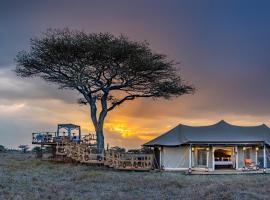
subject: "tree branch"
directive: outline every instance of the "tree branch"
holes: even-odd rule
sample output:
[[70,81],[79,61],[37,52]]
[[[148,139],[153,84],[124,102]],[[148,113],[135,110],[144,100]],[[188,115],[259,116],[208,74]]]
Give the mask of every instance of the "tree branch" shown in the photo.
[[148,94],[150,95],[130,95],[126,96],[120,100],[113,103],[112,102],[112,106],[107,109],[108,112],[112,110],[117,106],[118,106],[126,101],[130,100],[134,100],[135,98],[144,97],[154,97],[154,95],[152,94]]

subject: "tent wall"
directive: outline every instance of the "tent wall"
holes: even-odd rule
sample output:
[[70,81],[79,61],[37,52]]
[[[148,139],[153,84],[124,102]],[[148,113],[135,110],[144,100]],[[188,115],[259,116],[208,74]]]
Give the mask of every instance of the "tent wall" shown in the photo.
[[154,157],[155,155],[154,159],[155,158],[154,162],[154,166],[157,170],[158,169],[161,167],[160,164],[160,149],[157,147],[155,147],[154,150]]
[[257,159],[259,167],[262,168],[264,167],[264,159],[263,148],[260,148],[258,151],[258,161]]
[[[160,156],[161,167],[165,169],[166,170],[184,170],[189,168],[189,159],[191,150],[189,145],[184,145],[186,146],[170,147],[162,147],[161,150]],[[251,159],[252,161],[256,163],[262,168],[263,166],[263,161],[264,159],[263,154],[263,150],[262,146],[258,151],[256,151],[256,146],[251,147],[249,151],[251,153],[247,153],[247,150],[242,149],[245,148],[242,146],[238,146],[237,150],[238,152],[238,161],[238,169],[242,169],[245,165],[244,161],[247,157]],[[210,146],[208,152],[208,166],[205,166],[209,168],[209,170],[214,169],[213,147]],[[200,168],[205,167],[203,166],[196,166],[196,148],[203,148],[201,147],[191,146],[193,147],[192,154],[192,168],[197,169],[195,168]],[[270,168],[270,147],[266,147],[267,168]],[[247,149],[250,147],[245,147]],[[256,157],[256,152],[257,152],[257,156]]]
[[244,151],[242,147],[238,147],[238,168],[243,168],[245,166],[244,159]]
[[[259,165],[262,169],[264,166],[263,166],[264,164],[264,155],[263,148],[260,148],[258,152],[258,159]],[[270,147],[266,147],[266,168],[270,168]]]
[[270,168],[270,147],[267,147],[266,150],[267,166],[267,168]]
[[162,149],[161,162],[164,169],[171,170],[176,170],[187,169],[189,165],[189,146],[181,146],[177,147],[163,147]]

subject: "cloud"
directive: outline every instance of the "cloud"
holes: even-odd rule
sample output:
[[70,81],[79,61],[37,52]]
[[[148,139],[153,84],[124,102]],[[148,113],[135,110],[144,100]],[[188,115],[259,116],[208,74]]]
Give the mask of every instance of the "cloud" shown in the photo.
[[[249,99],[248,96],[254,95],[248,92],[239,90],[244,85],[237,85],[238,89],[229,89],[235,83],[231,82],[224,86],[218,82],[215,85],[210,83],[216,79],[211,79],[208,87],[204,81],[204,87],[199,90],[196,94],[183,96],[179,98],[170,100],[162,100],[140,99],[122,105],[108,115],[105,125],[105,130],[106,142],[113,146],[122,146],[128,148],[136,148],[147,141],[172,128],[180,123],[194,125],[211,124],[221,119],[225,119],[232,123],[236,124],[251,125],[264,123],[270,123],[269,113],[262,102],[267,100],[266,96],[262,99],[258,97]],[[20,79],[10,70],[13,68],[5,68],[0,70],[0,120],[3,128],[0,133],[0,142],[2,141],[9,146],[15,147],[22,143],[29,143],[31,139],[31,132],[40,131],[55,131],[57,123],[73,123],[81,125],[84,133],[95,132],[90,119],[88,106],[80,106],[75,102],[79,95],[71,91],[60,91],[55,85],[51,85],[38,79]],[[256,101],[263,101],[255,106]],[[246,102],[241,102],[246,98]]]
[[13,103],[16,102],[36,100],[40,100],[57,99],[63,101],[67,103],[74,103],[78,101],[76,97],[80,98],[80,94],[73,91],[63,90],[62,91],[58,89],[57,85],[50,84],[40,79],[35,78],[29,79],[24,79],[16,76],[14,72],[14,67],[10,67],[6,68],[0,69],[0,91],[1,95],[0,97],[0,101]]
[[150,99],[139,99],[121,106],[109,114],[105,126],[106,141],[114,145],[129,147],[138,147],[148,140],[164,132],[180,123],[194,125],[204,125],[211,124],[223,119],[235,124],[252,125],[264,123],[270,124],[270,100],[269,83],[270,66],[269,54],[270,50],[269,39],[270,23],[269,3],[245,3],[245,7],[239,6],[243,2],[233,3],[204,3],[197,5],[182,1],[175,1],[167,2],[152,0],[127,2],[119,1],[104,4],[102,1],[73,3],[69,1],[55,2],[50,1],[38,2],[33,1],[16,3],[8,2],[1,4],[0,11],[0,105],[0,142],[10,146],[15,146],[21,143],[27,143],[31,140],[30,136],[32,131],[47,130],[56,130],[56,123],[71,122],[81,125],[85,133],[93,131],[93,127],[90,120],[88,107],[76,105],[77,99],[81,96],[74,91],[58,90],[57,85],[50,85],[38,79],[20,79],[10,70],[14,69],[14,58],[19,51],[29,49],[29,39],[38,35],[50,27],[55,28],[68,27],[93,32],[111,32],[115,34],[123,33],[136,40],[141,41],[145,40],[149,41],[154,51],[168,54],[170,58],[181,62],[181,71],[183,78],[197,87],[197,92],[193,95],[188,95],[175,99],[154,101]]

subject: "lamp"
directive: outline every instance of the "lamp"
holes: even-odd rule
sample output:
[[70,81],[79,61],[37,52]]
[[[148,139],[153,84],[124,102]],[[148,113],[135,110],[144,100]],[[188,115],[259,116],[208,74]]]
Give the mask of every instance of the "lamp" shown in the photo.
[[244,152],[246,149],[246,147],[243,147]]
[[207,147],[206,150],[209,151],[209,147]]
[[196,151],[195,150],[194,146],[193,148],[192,146],[192,152]]
[[257,152],[259,149],[259,147],[254,148],[256,149]]

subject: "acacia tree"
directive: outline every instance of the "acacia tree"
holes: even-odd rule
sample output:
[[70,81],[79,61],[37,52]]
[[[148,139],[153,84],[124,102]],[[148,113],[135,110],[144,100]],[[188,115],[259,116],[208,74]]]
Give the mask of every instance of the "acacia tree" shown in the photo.
[[82,96],[78,102],[82,104],[88,104],[90,107],[90,115],[96,132],[97,138],[98,148],[104,149],[104,137],[103,132],[104,120],[108,113],[124,102],[133,100],[137,98],[170,98],[194,92],[194,88],[192,86],[185,84],[176,68],[177,63],[168,59],[166,55],[155,53],[151,50],[147,42],[138,42],[132,41],[123,35],[115,36],[109,33],[89,34],[77,31],[71,31],[67,29],[60,30],[49,30],[39,38],[31,39],[31,47],[29,52],[25,51],[18,53],[16,60],[17,62],[16,72],[18,76],[25,77],[39,77],[49,82],[56,83],[60,89],[69,89],[78,91]]

